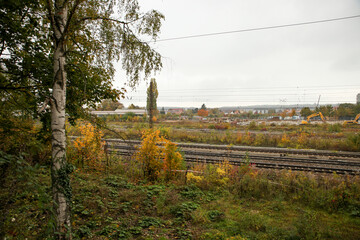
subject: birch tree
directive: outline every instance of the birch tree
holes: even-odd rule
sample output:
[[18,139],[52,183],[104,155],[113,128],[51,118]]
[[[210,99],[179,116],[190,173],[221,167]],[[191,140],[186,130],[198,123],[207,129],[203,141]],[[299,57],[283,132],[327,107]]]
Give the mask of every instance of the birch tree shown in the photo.
[[[142,14],[137,0],[129,0],[109,1],[101,0],[95,1],[71,0],[47,0],[46,5],[53,38],[53,64],[54,76],[51,100],[52,158],[52,179],[54,203],[54,208],[56,212],[56,231],[60,233],[58,238],[71,238],[70,231],[71,226],[70,211],[71,191],[68,174],[71,170],[66,161],[65,117],[66,101],[66,91],[68,82],[67,75],[68,70],[66,65],[69,59],[75,58],[93,71],[84,75],[97,77],[101,75],[111,80],[114,74],[113,60],[121,59],[123,68],[129,77],[129,85],[133,86],[139,81],[142,72],[145,78],[154,70],[159,70],[161,66],[161,56],[139,37],[146,35],[153,39],[157,39],[163,15],[155,10]],[[75,56],[80,54],[82,60]],[[114,17],[116,9],[118,17]],[[90,71],[85,69],[81,70]]]
[[[104,99],[117,100],[124,94],[124,90],[116,90],[111,87],[115,72],[114,61],[121,61],[123,69],[128,77],[128,85],[133,88],[141,79],[145,79],[154,71],[161,70],[161,57],[147,42],[157,40],[164,15],[154,10],[142,13],[137,0],[13,0],[11,1],[1,1],[0,10],[1,19],[0,64],[0,88],[3,100],[10,100],[20,108],[36,117],[40,117],[46,126],[47,116],[51,116],[50,126],[52,137],[52,188],[56,223],[55,230],[57,239],[71,239],[71,189],[68,175],[73,168],[66,162],[65,119],[68,114],[70,120],[76,119],[83,110],[83,106],[95,106]],[[20,93],[22,97],[20,102],[15,99]],[[22,102],[27,104],[22,107]]]

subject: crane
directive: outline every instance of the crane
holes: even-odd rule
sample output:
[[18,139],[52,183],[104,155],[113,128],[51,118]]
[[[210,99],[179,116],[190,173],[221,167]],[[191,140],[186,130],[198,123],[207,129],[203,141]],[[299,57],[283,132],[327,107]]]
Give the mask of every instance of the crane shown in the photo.
[[354,120],[350,120],[344,121],[343,125],[352,124],[360,124],[358,122],[360,117],[360,113],[358,114],[357,114]]
[[306,120],[302,120],[301,125],[305,125],[309,124],[309,123],[311,119],[312,118],[318,116],[320,116],[322,121],[325,122],[325,118],[321,112],[317,112],[319,113],[314,113],[308,116]]

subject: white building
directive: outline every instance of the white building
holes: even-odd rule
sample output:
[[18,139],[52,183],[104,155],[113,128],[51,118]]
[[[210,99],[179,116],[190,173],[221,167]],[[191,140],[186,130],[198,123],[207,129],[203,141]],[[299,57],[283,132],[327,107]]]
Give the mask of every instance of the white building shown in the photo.
[[123,115],[127,113],[134,113],[136,115],[142,115],[146,114],[146,110],[144,109],[117,109],[114,111],[91,111],[91,114],[99,116],[114,115]]

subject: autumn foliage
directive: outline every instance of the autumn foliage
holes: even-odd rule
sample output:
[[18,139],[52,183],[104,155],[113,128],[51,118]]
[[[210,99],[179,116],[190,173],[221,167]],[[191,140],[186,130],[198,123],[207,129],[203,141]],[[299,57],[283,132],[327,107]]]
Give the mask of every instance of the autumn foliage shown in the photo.
[[209,115],[209,111],[204,109],[202,109],[198,110],[198,114],[197,112],[198,116],[204,117],[207,117]]
[[74,140],[72,149],[71,153],[69,157],[76,166],[79,167],[95,170],[103,170],[105,166],[104,167],[105,152],[104,148],[105,142],[101,139],[103,135],[101,131],[89,123],[81,124],[78,128],[80,134],[82,135]]
[[138,150],[136,157],[137,161],[141,163],[142,169],[145,177],[151,180],[163,179],[168,180],[174,177],[176,172],[172,170],[177,170],[181,168],[183,163],[183,158],[178,149],[176,144],[172,142],[161,136],[159,130],[147,130],[143,132],[141,145]]

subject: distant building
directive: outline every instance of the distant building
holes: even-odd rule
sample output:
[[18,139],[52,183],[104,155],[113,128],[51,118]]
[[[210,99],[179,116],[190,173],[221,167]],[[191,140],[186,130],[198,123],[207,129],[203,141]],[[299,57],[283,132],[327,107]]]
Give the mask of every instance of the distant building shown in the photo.
[[356,103],[359,104],[360,104],[360,92],[358,95],[357,93]]
[[265,114],[269,113],[269,110],[264,108],[259,108],[261,109],[256,108],[258,109],[254,109],[253,113],[256,114]]
[[123,115],[127,113],[134,113],[136,115],[142,115],[146,114],[146,110],[144,109],[117,109],[114,111],[91,111],[91,114],[99,116],[114,115]]
[[175,114],[179,115],[184,113],[184,109],[180,108],[181,109],[168,109],[167,113]]

